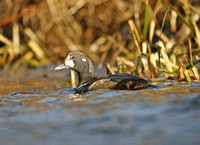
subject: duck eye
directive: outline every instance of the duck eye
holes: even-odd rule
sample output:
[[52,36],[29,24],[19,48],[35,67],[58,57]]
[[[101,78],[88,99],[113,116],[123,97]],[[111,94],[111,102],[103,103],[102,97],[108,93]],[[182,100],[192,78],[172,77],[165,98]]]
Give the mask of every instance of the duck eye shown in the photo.
[[75,56],[71,56],[70,60],[71,58],[71,60],[75,59]]

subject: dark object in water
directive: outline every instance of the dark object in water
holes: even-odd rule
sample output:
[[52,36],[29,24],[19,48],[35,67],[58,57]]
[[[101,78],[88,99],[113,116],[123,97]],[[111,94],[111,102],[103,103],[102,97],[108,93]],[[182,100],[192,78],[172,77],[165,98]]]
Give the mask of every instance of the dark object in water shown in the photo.
[[90,60],[84,53],[77,51],[73,51],[68,53],[64,60],[62,64],[56,67],[55,70],[58,70],[68,68],[78,73],[78,75],[79,83],[77,88],[76,93],[81,93],[92,90],[101,89],[108,89],[127,90],[134,90],[144,88],[151,85],[145,80],[131,74],[117,74],[97,79],[93,66],[92,62]]

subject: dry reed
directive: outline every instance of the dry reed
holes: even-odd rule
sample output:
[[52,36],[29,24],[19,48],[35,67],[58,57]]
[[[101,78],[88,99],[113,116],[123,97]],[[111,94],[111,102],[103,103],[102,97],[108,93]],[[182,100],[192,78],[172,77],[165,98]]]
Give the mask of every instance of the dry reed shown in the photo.
[[[0,68],[11,67],[9,66],[19,67],[23,66],[36,67],[49,64],[53,62],[60,62],[68,51],[72,51],[77,50],[82,51],[88,55],[99,67],[108,62],[107,68],[113,73],[111,66],[119,65],[118,72],[128,72],[149,78],[160,77],[164,75],[177,76],[178,80],[186,80],[190,82],[192,77],[193,80],[199,80],[199,65],[194,63],[199,63],[200,55],[200,2],[197,0],[190,0],[186,1],[182,0],[175,1],[161,0],[154,1],[144,0],[140,1],[120,0],[98,0],[94,1],[84,0],[76,0],[72,1],[66,0],[49,0],[43,1],[33,0],[16,0],[12,1],[8,0],[1,0],[0,5]],[[182,57],[184,54],[187,55],[187,61]]]

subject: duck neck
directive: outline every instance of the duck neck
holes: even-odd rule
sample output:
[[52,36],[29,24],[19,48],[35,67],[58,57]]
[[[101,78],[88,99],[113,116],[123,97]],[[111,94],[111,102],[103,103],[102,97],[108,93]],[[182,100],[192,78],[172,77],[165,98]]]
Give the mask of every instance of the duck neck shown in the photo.
[[78,86],[80,86],[86,83],[88,84],[89,83],[94,82],[97,78],[94,72],[87,73],[89,72],[85,73],[79,73],[78,71],[78,76],[79,82]]

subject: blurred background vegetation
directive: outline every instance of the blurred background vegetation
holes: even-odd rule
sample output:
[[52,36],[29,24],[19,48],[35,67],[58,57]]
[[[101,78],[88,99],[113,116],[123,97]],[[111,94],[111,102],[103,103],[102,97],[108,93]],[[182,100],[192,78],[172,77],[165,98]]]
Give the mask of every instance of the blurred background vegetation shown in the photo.
[[180,80],[199,80],[199,67],[198,63],[200,60],[200,0],[105,0],[0,0],[0,68],[14,68],[27,67],[29,68],[61,62],[67,52],[79,50],[87,54],[100,68],[105,64],[107,64],[108,73],[122,72],[130,73],[149,78],[168,77],[174,77]]

